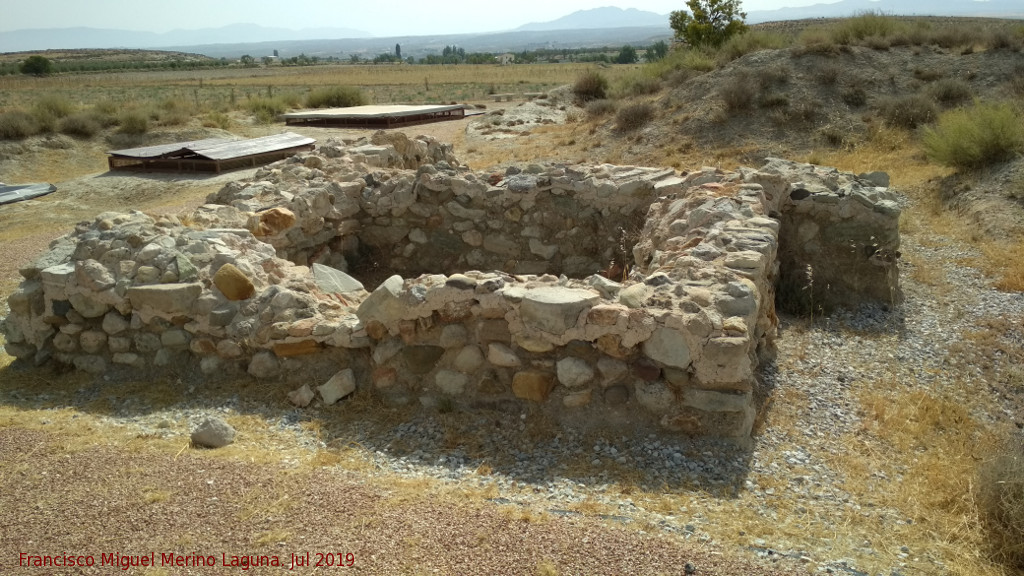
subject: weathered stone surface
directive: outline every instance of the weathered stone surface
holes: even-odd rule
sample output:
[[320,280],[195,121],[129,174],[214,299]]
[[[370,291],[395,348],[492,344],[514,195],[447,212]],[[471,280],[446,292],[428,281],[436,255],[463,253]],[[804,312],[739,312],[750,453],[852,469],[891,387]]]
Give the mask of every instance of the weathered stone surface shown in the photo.
[[280,234],[286,231],[296,223],[296,215],[290,210],[283,207],[274,207],[258,214],[258,224],[252,232],[257,236],[271,236]]
[[686,369],[690,364],[692,358],[685,337],[679,331],[663,327],[658,327],[650,338],[643,343],[643,352],[650,358],[667,366]]
[[604,393],[604,399],[605,403],[611,406],[619,406],[628,402],[630,397],[629,388],[624,385],[619,384],[607,388]]
[[571,357],[567,357],[560,360],[556,363],[556,368],[558,380],[562,385],[571,388],[579,388],[592,383],[595,379],[595,373],[592,367],[586,361],[579,358]]
[[635,284],[621,290],[618,294],[618,302],[630,308],[638,309],[643,307],[649,293],[649,288],[644,284]]
[[452,396],[460,396],[464,393],[469,380],[465,374],[450,370],[439,370],[435,376],[435,383],[438,389],[445,394]]
[[597,293],[585,290],[555,287],[529,289],[523,294],[520,311],[524,324],[531,328],[558,335],[564,333],[571,328],[575,327],[581,313],[587,308],[596,304],[600,301],[600,297]]
[[520,366],[522,362],[511,348],[501,343],[489,343],[488,350],[487,361],[496,366],[516,368]]
[[273,349],[274,354],[280,358],[285,358],[308,355],[316,353],[321,349],[320,345],[314,340],[311,339],[294,342],[281,342],[274,344]]
[[406,308],[401,299],[401,295],[404,281],[401,276],[393,275],[387,279],[361,303],[356,313],[360,320],[365,323],[372,320],[376,320],[386,325],[397,321],[402,318]]
[[354,278],[344,272],[315,262],[312,266],[313,276],[318,288],[325,293],[334,294],[332,293],[344,294],[354,292],[360,292],[364,290],[363,284]]
[[102,323],[102,329],[109,335],[117,335],[122,333],[129,328],[129,321],[117,312],[110,312],[104,316]]
[[484,357],[479,347],[475,345],[468,345],[463,348],[456,356],[453,363],[453,367],[459,371],[468,374],[475,372],[484,364]]
[[695,408],[709,412],[741,412],[747,410],[752,404],[752,392],[731,392],[695,389],[687,389],[683,395],[683,404]]
[[228,263],[220,267],[215,274],[213,278],[214,284],[228,300],[237,301],[249,299],[255,294],[255,287],[252,281],[237,267],[232,264]]
[[563,405],[567,408],[580,408],[588,405],[591,403],[592,395],[592,389],[588,389],[568,394],[562,399]]
[[635,386],[635,396],[638,403],[648,410],[656,414],[664,414],[670,411],[676,400],[675,396],[671,389],[662,382],[658,381],[650,382],[638,381]]
[[325,405],[331,405],[335,403],[339,400],[355,392],[356,388],[355,376],[353,370],[349,369],[343,369],[330,378],[326,383],[317,387],[318,392],[323,400]]
[[81,293],[76,293],[69,296],[69,300],[75,310],[85,318],[97,318],[102,316],[108,312],[111,308],[109,304],[89,295]]
[[174,284],[143,286],[136,286],[128,288],[127,295],[134,309],[142,311],[150,311],[172,317],[189,315],[193,304],[202,292],[203,288],[202,284],[196,283],[189,284]]
[[315,394],[308,384],[304,384],[303,386],[288,393],[287,397],[290,402],[296,406],[306,408],[315,398]]
[[546,402],[551,392],[555,386],[555,379],[553,375],[548,373],[533,371],[525,371],[521,372],[517,372],[513,378],[512,385],[513,394],[519,398],[539,403]]
[[260,351],[255,354],[250,362],[247,370],[250,375],[262,379],[276,377],[280,372],[280,364],[276,356],[272,353],[268,351]]
[[221,418],[208,418],[198,425],[191,434],[191,441],[193,445],[210,448],[220,448],[232,444],[236,436],[236,430],[229,424]]
[[439,339],[439,345],[445,348],[454,348],[463,346],[468,342],[469,336],[468,332],[464,326],[460,324],[451,324],[443,326]]

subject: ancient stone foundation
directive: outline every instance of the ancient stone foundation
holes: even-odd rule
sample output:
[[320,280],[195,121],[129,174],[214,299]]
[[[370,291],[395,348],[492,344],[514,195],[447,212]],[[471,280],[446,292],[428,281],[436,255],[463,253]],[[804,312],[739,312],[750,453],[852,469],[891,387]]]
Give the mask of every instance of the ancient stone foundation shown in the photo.
[[558,417],[579,422],[651,422],[682,433],[748,438],[763,400],[756,368],[773,353],[777,301],[798,310],[857,304],[863,300],[898,301],[898,206],[877,175],[857,177],[830,169],[772,159],[760,168],[728,172],[706,169],[680,175],[671,170],[617,166],[532,165],[500,174],[475,173],[458,165],[449,148],[430,139],[378,134],[371,141],[329,142],[316,151],[262,168],[251,181],[231,183],[186,218],[108,213],[81,224],[21,273],[26,279],[9,299],[10,313],[2,325],[8,353],[33,363],[61,362],[95,374],[114,369],[198,370],[207,375],[242,373],[287,384],[292,402],[306,406],[319,395],[328,405],[361,388],[395,403],[506,410],[532,403]]

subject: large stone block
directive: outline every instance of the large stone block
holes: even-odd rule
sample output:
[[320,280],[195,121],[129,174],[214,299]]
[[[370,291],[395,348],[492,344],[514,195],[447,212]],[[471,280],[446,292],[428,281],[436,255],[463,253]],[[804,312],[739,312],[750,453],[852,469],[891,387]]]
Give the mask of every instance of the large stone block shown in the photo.
[[667,366],[686,369],[691,363],[691,352],[684,336],[680,331],[659,326],[650,338],[643,343],[643,352],[650,358]]
[[203,285],[199,283],[137,286],[128,288],[127,296],[134,309],[143,312],[153,313],[167,317],[182,316],[187,316],[191,314],[192,306],[203,290]]
[[539,403],[545,402],[556,385],[554,375],[549,373],[534,371],[526,371],[516,373],[512,382],[512,389],[515,396],[519,398],[528,400]]
[[576,326],[581,313],[588,308],[600,302],[600,297],[595,291],[558,287],[544,287],[526,290],[522,296],[520,311],[524,324],[531,328],[557,335],[563,334]]

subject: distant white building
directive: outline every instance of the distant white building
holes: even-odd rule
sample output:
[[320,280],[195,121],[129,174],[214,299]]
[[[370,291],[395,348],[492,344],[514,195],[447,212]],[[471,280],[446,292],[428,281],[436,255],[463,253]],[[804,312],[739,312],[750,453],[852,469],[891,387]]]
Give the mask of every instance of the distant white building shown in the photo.
[[496,57],[498,63],[503,66],[509,65],[513,63],[515,59],[515,55],[510,53],[506,53],[500,55]]

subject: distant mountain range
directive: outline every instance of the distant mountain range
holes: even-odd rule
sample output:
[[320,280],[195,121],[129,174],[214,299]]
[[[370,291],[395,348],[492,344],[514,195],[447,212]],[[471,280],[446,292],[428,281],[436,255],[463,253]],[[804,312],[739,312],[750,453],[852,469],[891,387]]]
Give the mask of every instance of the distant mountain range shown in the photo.
[[[216,57],[236,58],[244,54],[260,57],[278,50],[283,57],[301,54],[325,56],[374,55],[393,51],[395,43],[401,43],[404,54],[416,57],[442,50],[444,46],[455,44],[469,51],[503,52],[548,48],[642,45],[672,37],[667,14],[613,7],[602,7],[578,11],[552,21],[526,24],[512,31],[469,34],[376,38],[363,31],[345,28],[311,28],[300,30],[267,27],[251,24],[236,24],[224,27],[156,33],[109,29],[81,28],[21,30],[0,33],[0,52],[85,48],[129,48],[170,49]],[[867,10],[897,15],[974,16],[1024,18],[1024,0],[842,0],[834,3],[774,10],[748,12],[747,23],[814,18],[847,17]]]
[[531,23],[518,27],[517,31],[544,31],[578,29],[591,29],[629,27],[668,27],[668,16],[648,11],[642,11],[634,8],[624,9],[613,7],[602,7],[585,10],[581,10],[549,22]]

